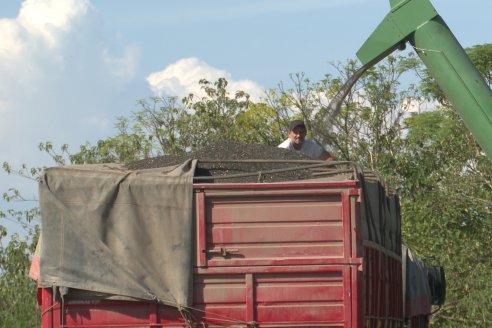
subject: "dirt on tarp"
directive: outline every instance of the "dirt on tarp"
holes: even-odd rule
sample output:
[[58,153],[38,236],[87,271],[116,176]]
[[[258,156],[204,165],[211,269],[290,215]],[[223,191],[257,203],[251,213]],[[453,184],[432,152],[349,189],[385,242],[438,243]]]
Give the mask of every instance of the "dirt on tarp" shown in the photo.
[[[276,182],[306,179],[312,178],[312,172],[305,169],[286,171],[275,173],[265,173],[265,171],[278,170],[303,166],[307,163],[283,162],[281,161],[309,161],[310,159],[302,154],[267,145],[257,144],[249,144],[227,141],[223,141],[205,147],[197,151],[181,155],[168,155],[145,159],[128,163],[126,165],[127,169],[136,170],[178,165],[189,159],[198,159],[195,177],[204,177],[196,179],[196,182],[242,183],[251,182]],[[253,175],[247,176],[225,178],[225,176],[242,174],[253,173]],[[246,162],[250,160],[263,160],[266,162],[258,163]],[[217,177],[215,178],[205,178],[206,177]]]

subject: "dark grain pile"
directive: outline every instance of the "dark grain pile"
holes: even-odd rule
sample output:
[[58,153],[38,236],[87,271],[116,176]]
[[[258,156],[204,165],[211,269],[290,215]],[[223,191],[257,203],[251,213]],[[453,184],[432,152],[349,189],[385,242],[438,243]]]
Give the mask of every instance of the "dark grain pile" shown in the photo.
[[[155,168],[176,165],[180,164],[189,159],[198,159],[197,168],[195,172],[196,182],[242,183],[247,182],[272,182],[287,181],[312,178],[312,173],[307,169],[292,170],[269,174],[264,171],[299,167],[306,164],[282,162],[272,162],[275,161],[286,161],[311,160],[301,154],[270,146],[258,144],[246,144],[227,141],[223,141],[205,147],[197,151],[180,156],[172,155],[162,156],[131,162],[126,165],[128,169],[133,170]],[[271,160],[263,163],[240,162],[244,160]],[[219,178],[227,176],[252,173],[254,175],[237,177]],[[215,177],[204,180],[204,177]]]

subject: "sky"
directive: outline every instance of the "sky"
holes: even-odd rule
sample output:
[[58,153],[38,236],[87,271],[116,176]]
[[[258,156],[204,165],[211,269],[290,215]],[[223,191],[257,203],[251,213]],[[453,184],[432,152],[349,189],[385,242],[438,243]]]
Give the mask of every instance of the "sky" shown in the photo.
[[[229,82],[231,92],[238,89],[250,93],[254,99],[259,99],[265,89],[275,88],[281,82],[289,83],[289,74],[303,72],[311,81],[317,81],[332,70],[331,63],[355,58],[355,53],[390,9],[389,0],[186,0],[174,1],[152,0],[135,1],[105,0],[1,0],[0,5],[0,162],[7,161],[15,167],[25,163],[31,166],[53,166],[49,156],[37,150],[40,142],[51,141],[57,148],[66,142],[75,153],[79,145],[113,136],[116,116],[128,116],[139,108],[136,101],[154,96],[183,96],[191,92],[199,92],[198,79],[205,78],[211,81],[224,76]],[[492,25],[490,21],[492,0],[433,0],[434,6],[464,47],[492,42]],[[1,193],[13,186],[20,187],[36,198],[36,183],[0,173],[0,189]]]

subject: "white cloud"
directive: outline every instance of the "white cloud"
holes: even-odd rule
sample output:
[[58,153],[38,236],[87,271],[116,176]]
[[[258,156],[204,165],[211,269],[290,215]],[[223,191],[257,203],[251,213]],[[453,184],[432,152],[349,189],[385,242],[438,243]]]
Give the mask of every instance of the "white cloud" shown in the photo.
[[71,23],[75,17],[86,14],[89,8],[89,2],[85,0],[53,0],[49,1],[41,0],[29,0],[24,2],[20,11],[17,21],[30,35],[41,37],[50,46],[56,46],[59,38],[59,33],[65,33],[70,31]]
[[138,63],[136,59],[139,57],[140,53],[139,49],[134,45],[127,45],[124,51],[124,55],[120,57],[115,57],[111,55],[107,49],[103,50],[103,58],[104,62],[110,69],[114,77],[125,80],[129,80],[133,78],[137,69]]
[[[121,110],[132,110],[128,107],[142,96],[131,92],[135,89],[135,77],[138,66],[139,49],[132,45],[117,45],[120,49],[111,48],[102,35],[102,25],[100,19],[88,0],[25,0],[16,18],[0,19],[0,163],[7,160],[16,170],[25,162],[29,167],[55,165],[48,155],[40,152],[37,147],[40,142],[52,141],[57,148],[67,142],[74,152],[87,140],[93,141],[110,135],[116,115],[125,115]],[[0,172],[0,193],[11,187],[17,187],[25,197],[36,199],[37,182]],[[7,226],[9,232],[25,233],[20,225],[3,220],[0,224]],[[10,204],[0,201],[1,209],[22,207],[27,205]]]
[[121,110],[130,111],[130,105],[142,95],[134,95],[127,92],[135,78],[139,59],[139,49],[133,45],[118,45],[111,47],[103,37],[101,20],[88,0],[25,0],[16,19],[0,19],[0,95],[0,144],[1,154],[0,161],[6,160],[17,163],[36,161],[40,157],[36,147],[39,142],[49,140],[57,144],[68,143],[74,148],[88,140],[103,138],[109,134],[112,127],[108,122],[118,115],[124,115]]
[[199,85],[199,80],[204,79],[213,82],[220,78],[225,78],[228,82],[228,91],[232,94],[239,90],[244,91],[251,95],[251,100],[258,101],[265,91],[253,81],[247,80],[233,80],[230,74],[226,71],[211,66],[197,58],[192,57],[179,60],[174,63],[169,65],[164,69],[158,72],[154,72],[147,77],[147,81],[155,94],[159,96],[172,96],[183,97],[191,93],[202,97],[204,94]]

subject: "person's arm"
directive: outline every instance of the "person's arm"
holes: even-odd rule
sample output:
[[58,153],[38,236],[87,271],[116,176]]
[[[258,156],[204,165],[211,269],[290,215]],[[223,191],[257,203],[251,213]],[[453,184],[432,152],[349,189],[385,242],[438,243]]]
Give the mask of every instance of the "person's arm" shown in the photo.
[[319,159],[322,160],[331,161],[335,161],[336,159],[337,158],[330,153],[323,149],[322,153],[321,154]]

